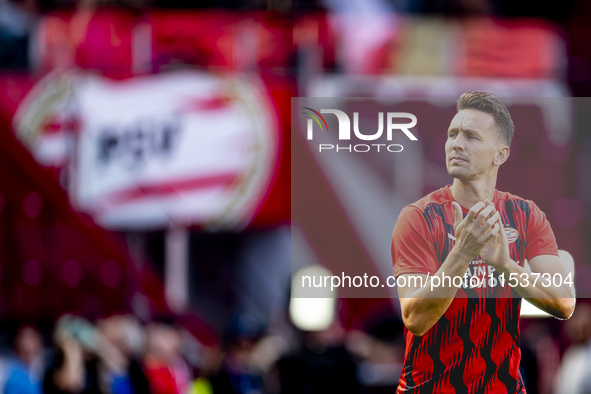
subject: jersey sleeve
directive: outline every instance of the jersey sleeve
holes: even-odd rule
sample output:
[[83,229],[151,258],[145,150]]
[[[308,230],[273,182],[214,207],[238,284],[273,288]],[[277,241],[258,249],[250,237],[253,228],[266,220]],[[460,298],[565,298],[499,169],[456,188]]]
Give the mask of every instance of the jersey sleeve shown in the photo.
[[558,252],[556,240],[553,232],[547,219],[545,214],[539,209],[535,203],[529,201],[530,211],[530,216],[527,224],[526,245],[526,258],[530,260],[535,257],[541,255],[553,255],[558,256]]
[[415,273],[429,274],[433,275],[438,270],[438,261],[435,250],[432,234],[423,215],[418,208],[411,206],[406,206],[401,212],[395,226],[392,237],[391,246],[391,251],[394,277],[397,277],[402,274]]

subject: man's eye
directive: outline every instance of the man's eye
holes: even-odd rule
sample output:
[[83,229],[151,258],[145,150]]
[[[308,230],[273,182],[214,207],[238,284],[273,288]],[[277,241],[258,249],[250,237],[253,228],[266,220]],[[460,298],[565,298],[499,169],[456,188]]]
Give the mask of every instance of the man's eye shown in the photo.
[[468,139],[475,139],[477,138],[471,135],[470,136],[469,134]]
[[449,134],[449,138],[455,137],[457,134],[453,133],[451,134]]

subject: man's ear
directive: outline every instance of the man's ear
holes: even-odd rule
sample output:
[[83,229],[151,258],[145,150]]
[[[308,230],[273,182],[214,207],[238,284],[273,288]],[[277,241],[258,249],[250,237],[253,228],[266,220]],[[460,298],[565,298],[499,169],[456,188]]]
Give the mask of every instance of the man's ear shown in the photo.
[[499,166],[505,162],[508,158],[510,154],[510,149],[508,146],[504,146],[498,151],[497,152],[495,156],[493,161],[495,165]]

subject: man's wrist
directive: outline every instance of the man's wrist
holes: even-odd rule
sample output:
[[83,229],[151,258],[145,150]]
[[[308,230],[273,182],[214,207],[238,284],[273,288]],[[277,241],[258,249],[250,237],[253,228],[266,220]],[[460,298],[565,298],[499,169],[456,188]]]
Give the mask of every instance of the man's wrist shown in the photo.
[[512,268],[519,266],[510,258],[500,265],[496,266],[495,268],[499,274],[509,274],[512,272]]
[[468,265],[476,256],[470,256],[466,254],[454,247],[450,251],[449,255],[456,264]]

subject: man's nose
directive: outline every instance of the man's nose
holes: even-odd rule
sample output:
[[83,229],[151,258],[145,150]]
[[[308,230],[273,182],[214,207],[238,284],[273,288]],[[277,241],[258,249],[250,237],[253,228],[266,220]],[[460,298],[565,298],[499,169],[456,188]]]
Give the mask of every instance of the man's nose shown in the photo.
[[454,140],[452,146],[453,149],[464,150],[464,146],[465,140],[462,134],[460,132]]

